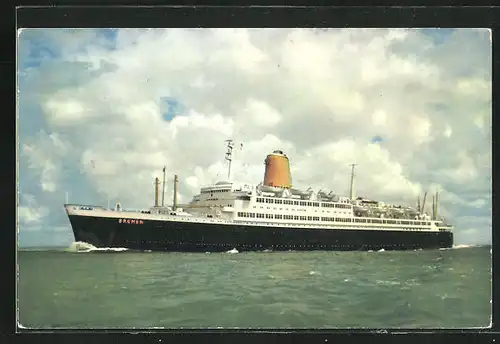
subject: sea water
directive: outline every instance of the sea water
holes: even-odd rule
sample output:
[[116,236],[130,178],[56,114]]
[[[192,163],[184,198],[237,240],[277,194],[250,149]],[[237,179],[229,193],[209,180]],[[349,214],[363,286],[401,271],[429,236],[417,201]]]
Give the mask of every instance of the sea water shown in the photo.
[[486,327],[490,325],[491,311],[491,247],[457,247],[453,249],[435,250],[364,252],[267,252],[185,253],[134,252],[123,249],[98,249],[79,242],[68,249],[19,251],[18,256],[18,299],[19,321],[22,326],[32,328],[285,328],[443,328]]

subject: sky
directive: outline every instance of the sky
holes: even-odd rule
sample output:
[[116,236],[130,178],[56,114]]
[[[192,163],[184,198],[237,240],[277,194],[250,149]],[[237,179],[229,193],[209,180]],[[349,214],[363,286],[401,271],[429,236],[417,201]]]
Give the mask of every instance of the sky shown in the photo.
[[154,203],[154,177],[162,178],[162,166],[167,165],[167,189],[164,202],[171,203],[173,175],[179,174],[180,202],[188,202],[200,187],[227,178],[225,139],[234,139],[235,145],[232,175],[234,180],[256,184],[263,180],[265,155],[278,148],[290,157],[293,187],[329,190],[341,195],[349,194],[350,164],[356,163],[356,195],[387,202],[414,204],[428,191],[426,203],[430,208],[433,193],[439,191],[439,214],[455,225],[455,244],[491,244],[491,153],[492,85],[490,32],[485,29],[100,29],[26,29],[18,32],[18,213],[20,246],[67,246],[74,240],[63,206],[68,196],[69,203],[111,205],[120,202],[124,208],[148,208]]

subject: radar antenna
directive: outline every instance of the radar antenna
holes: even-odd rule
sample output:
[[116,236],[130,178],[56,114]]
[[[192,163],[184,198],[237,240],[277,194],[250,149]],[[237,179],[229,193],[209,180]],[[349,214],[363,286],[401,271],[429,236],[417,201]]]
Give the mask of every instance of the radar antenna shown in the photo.
[[232,156],[232,152],[234,145],[234,144],[233,140],[230,139],[225,141],[227,145],[227,150],[225,158],[225,160],[227,160],[229,164],[228,169],[228,180],[230,180],[231,170]]

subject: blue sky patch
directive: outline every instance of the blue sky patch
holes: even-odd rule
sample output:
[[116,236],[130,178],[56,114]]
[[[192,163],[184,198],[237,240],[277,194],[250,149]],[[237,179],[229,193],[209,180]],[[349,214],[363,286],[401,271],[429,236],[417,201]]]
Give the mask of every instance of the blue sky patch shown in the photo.
[[371,143],[379,143],[383,142],[383,138],[381,136],[377,135],[373,137],[372,136]]
[[59,57],[60,53],[59,49],[56,44],[47,37],[47,36],[32,30],[25,30],[20,33],[18,40],[18,56],[20,69],[38,67],[42,62],[55,59]]
[[425,28],[427,29],[422,29],[422,32],[433,39],[434,43],[439,44],[443,43],[455,30],[454,29],[446,28]]
[[105,47],[110,50],[116,50],[116,42],[118,34],[118,29],[99,29],[97,32],[97,36],[105,38]]
[[184,105],[177,99],[173,97],[162,97],[160,100],[160,110],[161,108],[163,118],[167,121],[171,121],[173,118],[184,113],[185,109]]

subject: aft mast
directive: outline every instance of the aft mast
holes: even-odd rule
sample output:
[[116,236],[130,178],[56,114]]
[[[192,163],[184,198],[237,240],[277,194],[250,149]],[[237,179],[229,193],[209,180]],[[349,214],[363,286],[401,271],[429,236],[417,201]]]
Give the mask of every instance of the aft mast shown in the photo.
[[353,201],[355,196],[354,182],[355,174],[354,172],[356,164],[351,164],[350,166],[352,167],[351,172],[350,190],[350,197],[351,201]]
[[234,144],[233,140],[230,139],[225,141],[227,145],[227,150],[225,158],[228,162],[228,181],[230,181],[231,175],[231,170],[232,156],[232,152],[234,145]]

